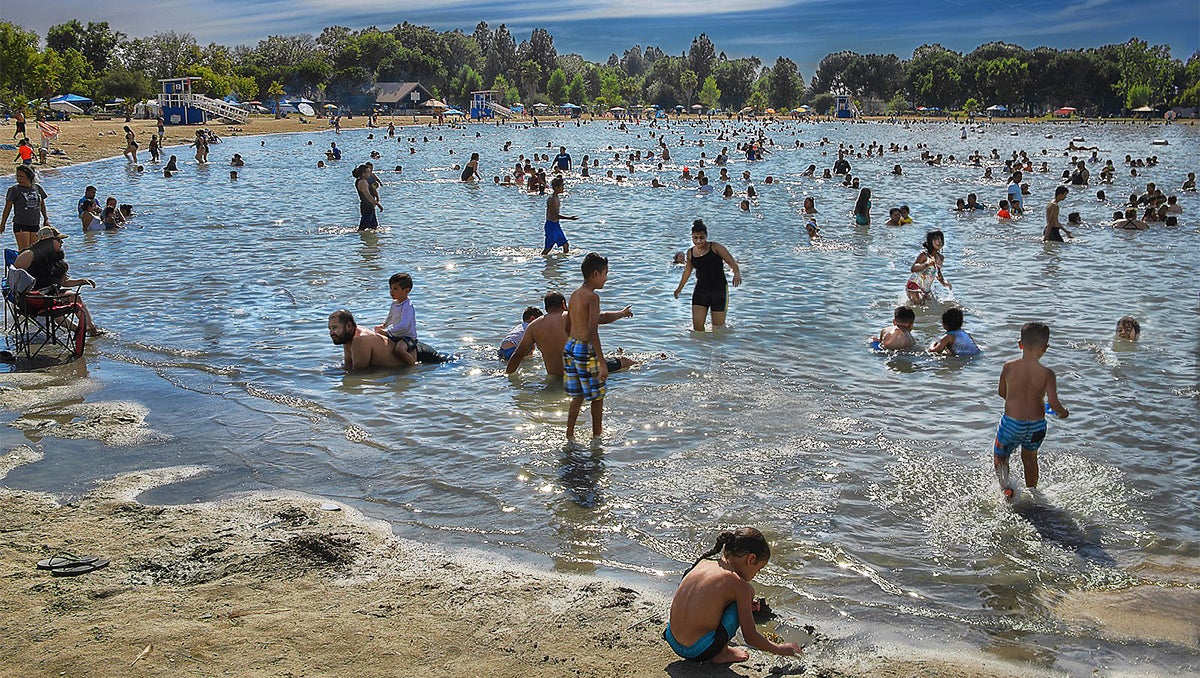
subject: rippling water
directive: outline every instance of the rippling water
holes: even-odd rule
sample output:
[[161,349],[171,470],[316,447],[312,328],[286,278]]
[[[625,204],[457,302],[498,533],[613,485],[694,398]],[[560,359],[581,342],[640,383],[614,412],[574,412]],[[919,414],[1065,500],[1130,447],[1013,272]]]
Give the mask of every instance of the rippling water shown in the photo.
[[[1193,593],[1200,585],[1196,464],[1198,196],[1180,193],[1181,225],[1130,233],[1106,227],[1114,202],[1152,180],[1172,192],[1200,163],[1196,128],[1118,125],[988,127],[960,141],[958,125],[773,124],[774,152],[761,163],[730,162],[736,191],[747,168],[760,195],[749,214],[718,196],[700,197],[677,181],[680,168],[717,153],[716,127],[671,125],[672,163],[660,173],[644,163],[625,186],[599,179],[618,153],[656,146],[647,127],[415,129],[399,143],[353,131],[335,137],[347,159],[321,171],[314,166],[332,133],[232,138],[213,148],[211,167],[185,161],[180,176],[134,175],[120,158],[45,175],[55,225],[74,231],[74,204],[88,182],[140,208],[131,230],[73,236],[66,245],[73,272],[99,279],[86,299],[110,337],[96,341],[83,362],[61,370],[62,401],[146,411],[150,438],[119,446],[23,433],[46,447],[46,460],[10,474],[12,486],[75,492],[114,472],[179,463],[207,464],[209,475],[150,493],[149,501],[179,502],[262,488],[298,489],[340,498],[392,522],[399,534],[453,544],[518,549],[566,571],[618,570],[669,589],[678,571],[726,525],[753,524],[766,531],[777,553],[762,577],[781,611],[832,628],[931,643],[961,642],[1038,667],[1086,672],[1095,667],[1197,669],[1196,643],[1122,643],[1060,611],[1064,596],[1122,591],[1143,583]],[[530,363],[511,380],[492,356],[501,336],[548,290],[574,290],[583,253],[594,250],[611,258],[604,308],[632,305],[636,315],[602,329],[608,352],[619,346],[646,362],[609,380],[605,443],[588,450],[563,449],[566,400]],[[1003,402],[994,394],[1000,365],[1017,354],[1018,327],[1033,319],[1048,321],[1054,334],[1044,362],[1056,370],[1070,420],[1053,420],[1041,456],[1043,502],[1015,511],[1000,504],[990,463],[991,440]],[[888,324],[926,229],[946,232],[947,276],[983,354],[972,360],[871,354],[864,339]],[[398,373],[346,374],[324,328],[328,312],[346,306],[364,326],[380,323],[388,307],[386,279],[410,270],[421,337],[460,361]],[[601,160],[591,180],[571,179],[563,211],[581,218],[565,224],[572,255],[540,258],[544,198],[493,185],[462,185],[452,167],[478,150],[487,179],[512,166],[519,153],[553,153],[559,144]],[[687,293],[671,298],[681,270],[668,265],[698,216],[741,263],[745,283],[732,292],[727,332],[692,334]],[[1095,201],[1096,186],[1070,194],[1062,212],[1080,211],[1089,222],[1064,246],[1040,243],[1041,214],[1066,163],[1063,148],[1077,134],[1119,165],[1109,204]],[[1052,171],[1030,174],[1029,218],[999,225],[990,212],[952,213],[954,199],[972,191],[993,205],[1005,188],[965,163],[967,152],[1024,149]],[[873,190],[875,225],[855,228],[850,213],[856,193],[834,181],[800,177],[807,165],[832,166],[838,144],[907,144],[908,151],[852,160],[854,174]],[[350,169],[379,149],[384,210],[379,234],[359,234]],[[926,344],[938,336],[945,300],[918,312],[915,335]],[[815,197],[824,236],[811,244],[798,215],[804,196]],[[1140,319],[1144,338],[1135,345],[1113,342],[1115,320],[1128,313]],[[883,227],[887,206],[909,204],[915,225]],[[961,160],[938,168],[920,163],[918,142]],[[1135,179],[1120,162],[1128,154],[1161,159]],[[248,160],[235,182],[222,164],[236,151]],[[672,187],[649,189],[655,175]]]

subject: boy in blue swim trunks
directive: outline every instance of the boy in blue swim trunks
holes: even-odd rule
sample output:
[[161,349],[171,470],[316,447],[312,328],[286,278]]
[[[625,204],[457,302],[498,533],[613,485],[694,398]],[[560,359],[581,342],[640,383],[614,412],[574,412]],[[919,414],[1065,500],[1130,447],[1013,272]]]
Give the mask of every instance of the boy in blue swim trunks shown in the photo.
[[593,437],[600,437],[602,430],[603,406],[608,368],[603,354],[598,332],[600,313],[600,299],[596,291],[603,288],[608,276],[608,261],[593,251],[584,257],[581,267],[584,283],[570,296],[568,321],[569,325],[568,338],[563,350],[564,372],[564,388],[571,398],[566,434],[567,440],[574,440],[575,425],[584,400],[590,402]]
[[578,216],[568,216],[560,214],[561,201],[560,197],[564,189],[564,179],[560,176],[554,178],[551,183],[552,193],[547,202],[545,221],[545,239],[544,248],[541,254],[546,255],[556,246],[561,246],[565,255],[569,249],[569,243],[560,226],[560,220],[577,220]]
[[1019,345],[1022,351],[1021,357],[1005,363],[1000,374],[998,393],[1005,401],[1005,410],[998,427],[994,443],[994,465],[1002,491],[1006,499],[1011,501],[1015,493],[1009,479],[1009,460],[1011,453],[1020,447],[1026,486],[1033,489],[1037,486],[1039,474],[1037,452],[1045,436],[1046,428],[1046,401],[1052,411],[1065,420],[1070,414],[1058,399],[1055,373],[1038,362],[1047,350],[1050,334],[1049,326],[1039,322],[1030,322],[1022,326]]

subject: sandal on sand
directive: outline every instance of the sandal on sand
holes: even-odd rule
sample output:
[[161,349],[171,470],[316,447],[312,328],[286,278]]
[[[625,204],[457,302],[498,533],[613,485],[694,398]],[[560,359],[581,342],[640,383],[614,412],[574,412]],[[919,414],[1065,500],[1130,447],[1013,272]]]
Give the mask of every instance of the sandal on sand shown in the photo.
[[38,561],[36,565],[39,570],[51,570],[93,563],[101,559],[99,556],[91,555],[85,555],[79,556],[69,552],[64,551],[60,551],[50,558]]
[[50,570],[51,574],[58,577],[67,576],[75,576],[85,574],[108,566],[110,560],[101,558],[89,563],[83,563],[67,567],[61,567]]

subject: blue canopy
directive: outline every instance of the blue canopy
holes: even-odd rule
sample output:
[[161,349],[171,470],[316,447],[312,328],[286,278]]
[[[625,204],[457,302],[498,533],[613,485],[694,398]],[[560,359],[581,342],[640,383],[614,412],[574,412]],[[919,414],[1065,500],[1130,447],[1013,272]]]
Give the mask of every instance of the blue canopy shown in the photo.
[[78,95],[68,93],[51,99],[50,102],[66,102],[74,104],[81,104],[85,103],[90,104],[94,102],[91,99]]

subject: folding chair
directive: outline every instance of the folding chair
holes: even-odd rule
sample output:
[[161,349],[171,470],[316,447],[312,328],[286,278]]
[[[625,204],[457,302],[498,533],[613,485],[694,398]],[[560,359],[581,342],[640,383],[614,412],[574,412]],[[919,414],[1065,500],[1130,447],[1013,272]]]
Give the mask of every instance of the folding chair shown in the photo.
[[4,291],[7,336],[14,353],[27,359],[42,358],[61,363],[70,361],[82,355],[86,342],[86,328],[83,318],[83,307],[77,292],[50,294],[32,288],[35,281],[27,271],[10,266],[6,270]]

